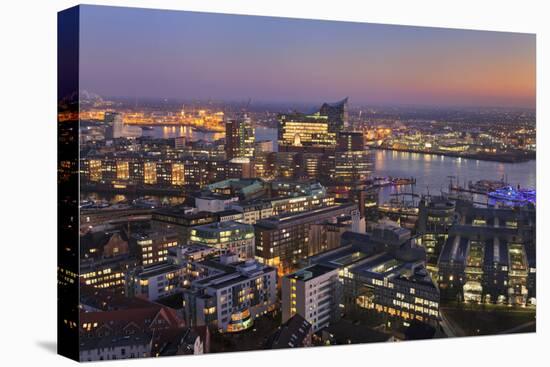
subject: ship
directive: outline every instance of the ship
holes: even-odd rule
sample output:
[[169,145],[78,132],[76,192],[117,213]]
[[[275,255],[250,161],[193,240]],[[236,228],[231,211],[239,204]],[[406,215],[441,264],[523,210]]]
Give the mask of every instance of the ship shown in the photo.
[[146,196],[145,197],[141,197],[136,199],[132,202],[133,206],[140,208],[153,209],[160,206],[160,204],[159,200]]
[[371,180],[367,182],[369,184],[375,187],[396,186],[408,185],[412,185],[416,184],[416,179],[412,177],[410,178],[395,178],[390,176],[388,177],[375,177]]
[[[403,194],[394,194],[390,201],[379,205],[378,212],[383,216],[395,221],[405,228],[413,229],[418,218],[419,210],[418,206],[414,199],[418,196],[411,193],[405,193]],[[405,200],[405,196],[411,196],[412,200]]]
[[512,186],[505,186],[489,193],[488,194],[490,204],[494,205],[498,204],[499,205],[510,206],[514,207],[519,206],[524,206],[530,204],[536,205],[536,190],[530,189],[513,188]]
[[507,184],[504,179],[499,180],[479,180],[474,183],[470,181],[468,187],[470,192],[480,194],[487,194],[491,192],[507,186]]
[[80,209],[101,209],[106,208],[110,206],[109,202],[108,202],[104,200],[95,200],[97,201],[89,200],[81,200],[79,205]]
[[468,185],[460,186],[458,177],[454,176],[448,176],[450,180],[449,185],[449,192],[465,192],[473,194],[487,195],[490,192],[497,190],[508,185],[504,178],[500,180],[491,180],[485,179],[479,180],[475,182],[469,181]]

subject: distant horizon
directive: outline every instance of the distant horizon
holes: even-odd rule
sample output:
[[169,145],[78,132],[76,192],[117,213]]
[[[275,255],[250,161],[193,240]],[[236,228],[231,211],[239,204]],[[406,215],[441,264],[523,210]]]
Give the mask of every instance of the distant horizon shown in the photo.
[[[409,108],[432,109],[500,109],[536,111],[536,107],[521,106],[487,105],[477,105],[473,104],[469,105],[447,104],[430,104],[384,103],[354,103],[352,96],[345,96],[351,101],[347,104],[351,109],[364,108]],[[204,98],[200,99],[196,98],[171,97],[155,96],[103,96],[97,95],[106,101],[121,100],[127,100],[127,102],[137,99],[139,101],[156,101],[160,102],[164,100],[170,103],[182,102],[195,103],[208,103],[247,104],[249,99],[236,99],[232,100],[228,99],[210,98]],[[344,98],[344,97],[337,99],[335,98],[326,100],[306,101],[278,101],[262,100],[250,98],[250,105],[263,105],[284,106],[301,105],[299,106],[320,107],[324,102],[331,103]]]
[[80,19],[81,87],[101,95],[127,98],[237,101],[250,99],[267,103],[281,103],[314,104],[318,101],[333,100],[333,96],[350,96],[353,105],[422,106],[441,107],[536,108],[536,37],[531,34],[333,21],[133,8],[82,5]]

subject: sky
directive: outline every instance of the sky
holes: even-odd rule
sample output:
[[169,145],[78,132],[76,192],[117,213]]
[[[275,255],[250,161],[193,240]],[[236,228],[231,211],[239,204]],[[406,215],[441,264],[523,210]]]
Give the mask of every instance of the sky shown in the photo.
[[95,6],[81,6],[80,25],[80,88],[107,97],[117,97],[244,101],[318,103],[322,101],[334,101],[349,95],[351,105],[403,105],[535,107],[536,35],[527,34],[326,21]]

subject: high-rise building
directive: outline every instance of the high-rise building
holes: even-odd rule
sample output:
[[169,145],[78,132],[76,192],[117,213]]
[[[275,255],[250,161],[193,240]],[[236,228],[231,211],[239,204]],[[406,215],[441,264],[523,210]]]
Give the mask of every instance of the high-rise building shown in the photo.
[[364,150],[365,146],[364,140],[364,136],[362,132],[352,131],[340,131],[337,135],[337,151],[360,151]]
[[235,118],[226,120],[226,143],[225,147],[227,159],[250,157],[254,156],[255,142],[255,137],[254,130],[251,119],[247,114],[243,113]]
[[342,131],[338,133],[334,164],[334,179],[339,182],[350,183],[356,183],[363,182],[369,178],[373,169],[373,165],[370,156],[370,152],[365,149],[363,133],[359,132],[346,131]]
[[347,97],[342,100],[337,102],[331,103],[325,103],[321,106],[320,110],[320,114],[327,117],[329,124],[331,132],[338,132],[342,130],[347,127],[348,123],[348,111],[347,107],[348,101]]
[[358,204],[361,217],[365,219],[367,228],[371,226],[378,221],[379,217],[378,207],[379,195],[379,187],[372,185],[359,185],[351,191],[349,197],[351,201],[355,202]]
[[106,125],[106,139],[129,138],[134,138],[141,137],[142,133],[142,128],[135,126],[129,126],[124,124],[122,114],[115,112],[106,112],[104,116],[104,121]]
[[254,172],[252,176],[265,179],[270,179],[274,178],[275,174],[275,160],[277,153],[273,152],[268,152],[260,151],[256,150],[252,163]]
[[255,154],[258,153],[263,153],[274,152],[274,142],[271,140],[261,140],[255,142]]
[[282,304],[283,322],[287,321],[295,315],[299,314],[312,325],[312,331],[316,332],[329,325],[330,322],[337,321],[339,317],[339,305],[341,301],[341,284],[339,280],[337,267],[331,267],[319,264],[315,264],[288,275],[282,278]]
[[298,113],[292,114],[283,114],[279,115],[278,141],[280,152],[323,152],[328,149],[334,149],[336,142],[336,133],[331,131],[328,118],[317,113],[309,115]]

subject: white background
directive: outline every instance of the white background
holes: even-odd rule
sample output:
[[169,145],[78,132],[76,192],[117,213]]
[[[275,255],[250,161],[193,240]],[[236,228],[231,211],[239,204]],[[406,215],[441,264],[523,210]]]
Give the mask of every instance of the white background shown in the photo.
[[[55,354],[56,324],[56,42],[56,12],[78,3],[74,1],[49,0],[33,1],[3,0],[1,4],[0,18],[0,107],[0,183],[1,187],[0,206],[0,335],[0,365],[49,365],[64,366],[74,363]],[[416,25],[537,33],[537,112],[538,134],[537,186],[538,190],[538,334],[400,343],[305,349],[288,351],[239,353],[116,362],[102,362],[116,365],[201,366],[252,364],[261,366],[309,364],[338,366],[344,364],[371,365],[458,366],[471,365],[537,365],[545,363],[549,341],[548,280],[549,246],[546,226],[550,217],[548,206],[549,167],[544,165],[550,158],[548,69],[550,65],[549,48],[549,10],[543,1],[464,1],[425,1],[421,0],[381,1],[229,0],[220,1],[198,0],[91,1],[96,4],[133,6],[188,10]]]

